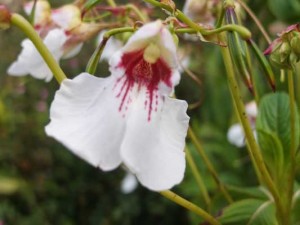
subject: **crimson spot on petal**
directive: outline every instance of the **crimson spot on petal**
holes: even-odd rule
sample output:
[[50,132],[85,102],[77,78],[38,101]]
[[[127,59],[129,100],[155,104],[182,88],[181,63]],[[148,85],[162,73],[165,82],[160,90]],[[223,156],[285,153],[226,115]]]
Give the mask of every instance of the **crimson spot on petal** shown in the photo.
[[172,71],[167,64],[162,58],[158,58],[155,63],[150,63],[145,60],[143,56],[144,52],[144,48],[143,50],[125,53],[122,57],[118,67],[124,69],[125,71],[124,77],[119,79],[124,79],[120,92],[117,96],[121,98],[121,103],[118,111],[122,111],[123,108],[130,90],[132,89],[133,85],[138,85],[138,89],[146,88],[147,92],[147,98],[148,98],[145,102],[145,106],[148,111],[148,121],[152,120],[151,119],[151,114],[153,110],[157,112],[158,98],[158,86],[161,81],[168,87],[172,87],[171,78]]

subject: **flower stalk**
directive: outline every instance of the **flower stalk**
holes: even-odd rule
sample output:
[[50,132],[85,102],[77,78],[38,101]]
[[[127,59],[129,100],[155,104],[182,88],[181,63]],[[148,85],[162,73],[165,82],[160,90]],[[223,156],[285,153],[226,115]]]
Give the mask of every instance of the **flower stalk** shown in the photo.
[[207,167],[208,170],[211,174],[214,180],[220,191],[221,191],[228,203],[232,203],[233,202],[232,198],[226,189],[224,185],[220,179],[213,165],[210,160],[207,156],[199,140],[191,127],[189,127],[188,132],[188,137],[190,137],[197,150],[204,162]]
[[[240,35],[242,39],[248,40],[251,36],[251,32],[246,28],[242,26],[236,25],[226,26],[226,25],[216,29],[209,30],[202,27],[198,24],[194,22],[190,19],[182,12],[180,10],[176,9],[174,15],[175,17],[187,25],[191,28],[195,30],[196,34],[198,32],[205,36],[216,34],[217,34],[226,30],[227,31],[235,31]],[[152,5],[168,11],[168,12],[173,13],[173,9],[169,6],[165,4],[163,4],[155,0],[143,0],[146,2],[152,4]]]
[[110,37],[119,33],[129,32],[133,32],[135,29],[131,27],[125,27],[121,28],[118,28],[112,29],[108,31],[104,34],[103,39],[94,52],[87,65],[86,70],[87,73],[94,75],[96,71],[100,59],[103,51],[106,45],[106,44]]
[[287,175],[287,190],[282,190],[283,194],[286,196],[285,207],[286,208],[285,215],[285,223],[288,224],[290,223],[290,214],[292,205],[292,201],[294,192],[294,183],[296,168],[296,160],[295,162],[296,154],[296,123],[296,118],[295,112],[297,111],[295,107],[295,96],[294,79],[294,75],[292,70],[288,70],[287,72],[288,80],[288,88],[290,104],[290,141],[291,139],[290,146],[290,154],[289,165],[287,165],[288,170]]
[[189,148],[186,146],[185,150],[187,162],[190,167],[197,184],[203,196],[203,198],[206,204],[208,209],[210,208],[211,204],[211,200],[208,193],[203,181],[203,179],[190,152]]
[[[278,211],[278,216],[280,220],[284,220],[284,211],[285,211],[283,206],[277,189],[267,169],[265,164],[261,153],[255,139],[250,125],[248,119],[246,115],[244,106],[239,90],[238,85],[236,80],[230,55],[228,47],[222,47],[221,50],[227,74],[229,88],[235,105],[237,109],[238,115],[242,124],[246,137],[249,146],[248,150],[250,155],[253,162],[257,167],[261,174],[261,177],[265,185],[267,186],[273,197]],[[224,42],[225,37],[222,35],[219,36]]]
[[195,213],[204,219],[209,223],[212,225],[221,225],[221,223],[208,213],[204,210],[187,200],[183,198],[171,191],[167,190],[168,191],[164,191],[160,192],[161,195],[176,203],[177,204],[182,206],[190,211]]

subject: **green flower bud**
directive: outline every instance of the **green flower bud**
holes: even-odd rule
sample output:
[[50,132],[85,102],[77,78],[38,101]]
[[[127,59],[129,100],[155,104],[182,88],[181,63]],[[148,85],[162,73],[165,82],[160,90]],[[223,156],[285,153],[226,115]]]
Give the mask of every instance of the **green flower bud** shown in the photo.
[[[290,55],[287,55],[284,57],[285,56],[280,53],[281,46],[278,48],[270,54],[270,62],[275,66],[281,69],[290,69],[291,67],[289,63],[289,59],[288,56]],[[284,50],[284,47],[283,48]]]
[[279,49],[280,59],[281,63],[285,63],[283,62],[286,61],[289,56],[291,52],[291,48],[289,43],[287,42],[283,42],[280,47]]
[[295,54],[300,55],[300,33],[298,32],[294,32],[294,36],[291,39],[290,44],[293,52],[295,52]]
[[299,61],[299,57],[294,53],[292,52],[289,56],[289,63],[293,68],[298,61]]

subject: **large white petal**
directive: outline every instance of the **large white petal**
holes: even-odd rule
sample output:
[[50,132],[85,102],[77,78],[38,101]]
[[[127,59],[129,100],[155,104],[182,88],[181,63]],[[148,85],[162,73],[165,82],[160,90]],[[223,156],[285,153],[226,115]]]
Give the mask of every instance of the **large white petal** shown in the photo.
[[125,120],[119,110],[119,99],[115,97],[118,90],[116,90],[116,81],[115,77],[111,76],[107,78],[98,78],[86,73],[84,73],[71,80],[64,80],[59,91],[58,90],[50,110],[50,115],[51,121],[46,127],[46,133],[59,141],[76,154],[94,166],[98,166],[104,170],[111,170],[115,168],[121,163],[120,152],[120,146],[124,135],[125,125]]
[[124,52],[129,52],[138,50],[142,49],[147,46],[150,42],[155,41],[158,37],[160,32],[164,27],[162,23],[162,21],[158,20],[157,21],[146,24],[143,26],[137,31],[132,35],[126,44],[123,49]]
[[156,110],[153,106],[153,111],[149,120],[147,107],[145,107],[145,98],[146,93],[141,93],[131,110],[130,115],[127,120],[126,130],[124,140],[121,147],[121,155],[125,164],[137,177],[142,184],[151,190],[158,191],[169,189],[183,180],[185,165],[185,156],[184,151],[185,139],[187,131],[189,118],[186,114],[187,104],[185,101],[178,100],[165,97],[159,96],[159,102]]
[[134,33],[128,41],[122,50],[124,52],[129,52],[139,50],[145,48],[150,42],[156,43],[159,47],[162,53],[162,57],[168,64],[172,68],[177,68],[178,64],[176,54],[176,46],[173,38],[171,34],[168,29],[164,26],[160,20],[149,23],[140,28],[138,31]]
[[[29,74],[38,79],[43,79],[47,81],[51,80],[53,75],[51,71],[32,42],[28,39],[25,39],[21,44],[23,48],[16,61],[12,63],[8,70],[8,74],[15,76],[24,76]],[[66,42],[67,38],[63,30],[58,29],[54,29],[48,33],[44,40],[44,43],[49,50],[52,54],[56,61],[60,61],[59,60],[63,54],[62,49],[63,44]]]

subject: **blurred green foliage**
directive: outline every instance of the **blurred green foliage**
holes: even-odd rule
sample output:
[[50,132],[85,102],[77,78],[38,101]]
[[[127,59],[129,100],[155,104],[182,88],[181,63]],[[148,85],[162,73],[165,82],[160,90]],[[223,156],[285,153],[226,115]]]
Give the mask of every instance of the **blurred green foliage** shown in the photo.
[[[139,186],[132,194],[121,194],[120,185],[125,172],[121,169],[106,173],[94,168],[72,154],[61,145],[45,135],[44,127],[49,121],[49,107],[55,92],[58,88],[58,84],[54,81],[47,83],[28,77],[19,78],[7,76],[6,71],[10,63],[14,61],[21,48],[20,43],[24,36],[20,31],[15,28],[0,32],[0,223],[12,225],[69,225],[74,224],[109,225],[113,224],[176,225],[201,224],[201,218],[189,213],[178,206],[164,199],[157,193],[151,192]],[[202,83],[200,88],[184,73],[180,84],[176,89],[177,97],[186,100],[191,103],[202,99],[200,107],[189,111],[191,118],[191,124],[202,141],[206,152],[216,168],[222,181],[228,185],[236,200],[253,195],[258,195],[262,198],[256,190],[243,188],[258,185],[249,157],[245,148],[239,149],[229,144],[226,138],[226,133],[230,125],[237,120],[235,116],[227,83],[219,47],[211,44],[187,42],[180,37],[180,47],[191,49],[190,56],[190,69],[198,76]],[[210,194],[213,196],[213,206],[211,210],[215,215],[219,213],[219,209],[225,206],[226,202],[218,191],[201,159],[191,144],[187,140]],[[269,10],[267,2],[256,0],[248,3],[266,28],[270,28],[283,17],[282,12],[278,14],[274,6]],[[71,78],[85,69],[86,63],[93,51],[94,43],[89,41],[78,56],[70,60],[62,62],[62,67]],[[188,166],[183,183],[174,190],[195,203],[205,208],[202,197]],[[251,19],[246,17],[244,23],[250,30],[262,49],[266,48],[266,43]],[[267,87],[254,60],[254,76],[261,81],[260,93],[271,91]],[[11,10],[21,12],[21,1],[7,1]],[[240,80],[241,87],[245,102],[253,98]],[[102,76],[109,75],[106,63],[100,63],[101,67],[98,72]],[[54,7],[71,1],[50,0]],[[178,1],[178,7],[182,7],[184,1]]]

